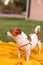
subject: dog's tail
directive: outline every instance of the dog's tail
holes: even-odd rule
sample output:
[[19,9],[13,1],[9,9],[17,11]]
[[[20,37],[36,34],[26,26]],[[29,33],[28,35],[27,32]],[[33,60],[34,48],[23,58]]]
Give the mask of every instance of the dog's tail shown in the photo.
[[41,29],[40,25],[39,25],[35,27],[35,33],[38,34],[40,33],[40,27]]

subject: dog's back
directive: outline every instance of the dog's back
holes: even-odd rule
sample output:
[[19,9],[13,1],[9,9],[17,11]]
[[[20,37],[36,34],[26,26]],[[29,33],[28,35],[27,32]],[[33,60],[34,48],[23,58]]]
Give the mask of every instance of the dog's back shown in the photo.
[[40,25],[36,26],[35,31],[35,33],[31,34],[28,36],[28,40],[30,40],[32,45],[31,46],[32,50],[38,43],[39,40],[40,42],[40,26],[38,26]]

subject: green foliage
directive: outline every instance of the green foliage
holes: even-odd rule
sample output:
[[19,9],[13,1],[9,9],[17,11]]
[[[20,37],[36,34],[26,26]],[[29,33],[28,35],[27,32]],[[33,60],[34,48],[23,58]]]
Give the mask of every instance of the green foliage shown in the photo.
[[0,0],[0,5],[4,5],[3,4],[2,0]]
[[3,0],[0,0],[0,12],[2,12],[3,6],[4,5],[2,1]]
[[18,7],[21,7],[24,12],[26,9],[26,0],[14,0],[14,4]]
[[[21,14],[23,10],[24,12],[26,9],[26,0],[14,0],[14,2],[13,3],[9,2],[8,6],[8,10],[9,8],[13,13],[17,14]],[[2,12],[5,5],[4,4],[2,1],[3,0],[0,0],[0,12]]]

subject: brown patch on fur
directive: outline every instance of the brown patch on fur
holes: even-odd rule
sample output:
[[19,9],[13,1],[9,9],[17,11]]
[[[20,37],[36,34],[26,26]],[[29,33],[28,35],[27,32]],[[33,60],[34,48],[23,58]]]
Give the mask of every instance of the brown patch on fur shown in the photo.
[[40,40],[40,35],[41,34],[37,33],[38,40]]
[[31,41],[31,37],[29,36],[27,36],[27,38],[30,42]]
[[18,28],[13,29],[15,28],[11,29],[10,31],[13,36],[18,36],[16,35],[21,34],[21,30],[22,29]]
[[38,40],[40,40],[40,34],[39,29],[36,34],[37,34]]

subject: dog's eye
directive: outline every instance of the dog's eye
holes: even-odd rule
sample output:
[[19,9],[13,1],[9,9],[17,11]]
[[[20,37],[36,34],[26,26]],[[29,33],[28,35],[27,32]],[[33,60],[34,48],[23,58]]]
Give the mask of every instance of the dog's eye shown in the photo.
[[12,33],[12,30],[9,31]]

